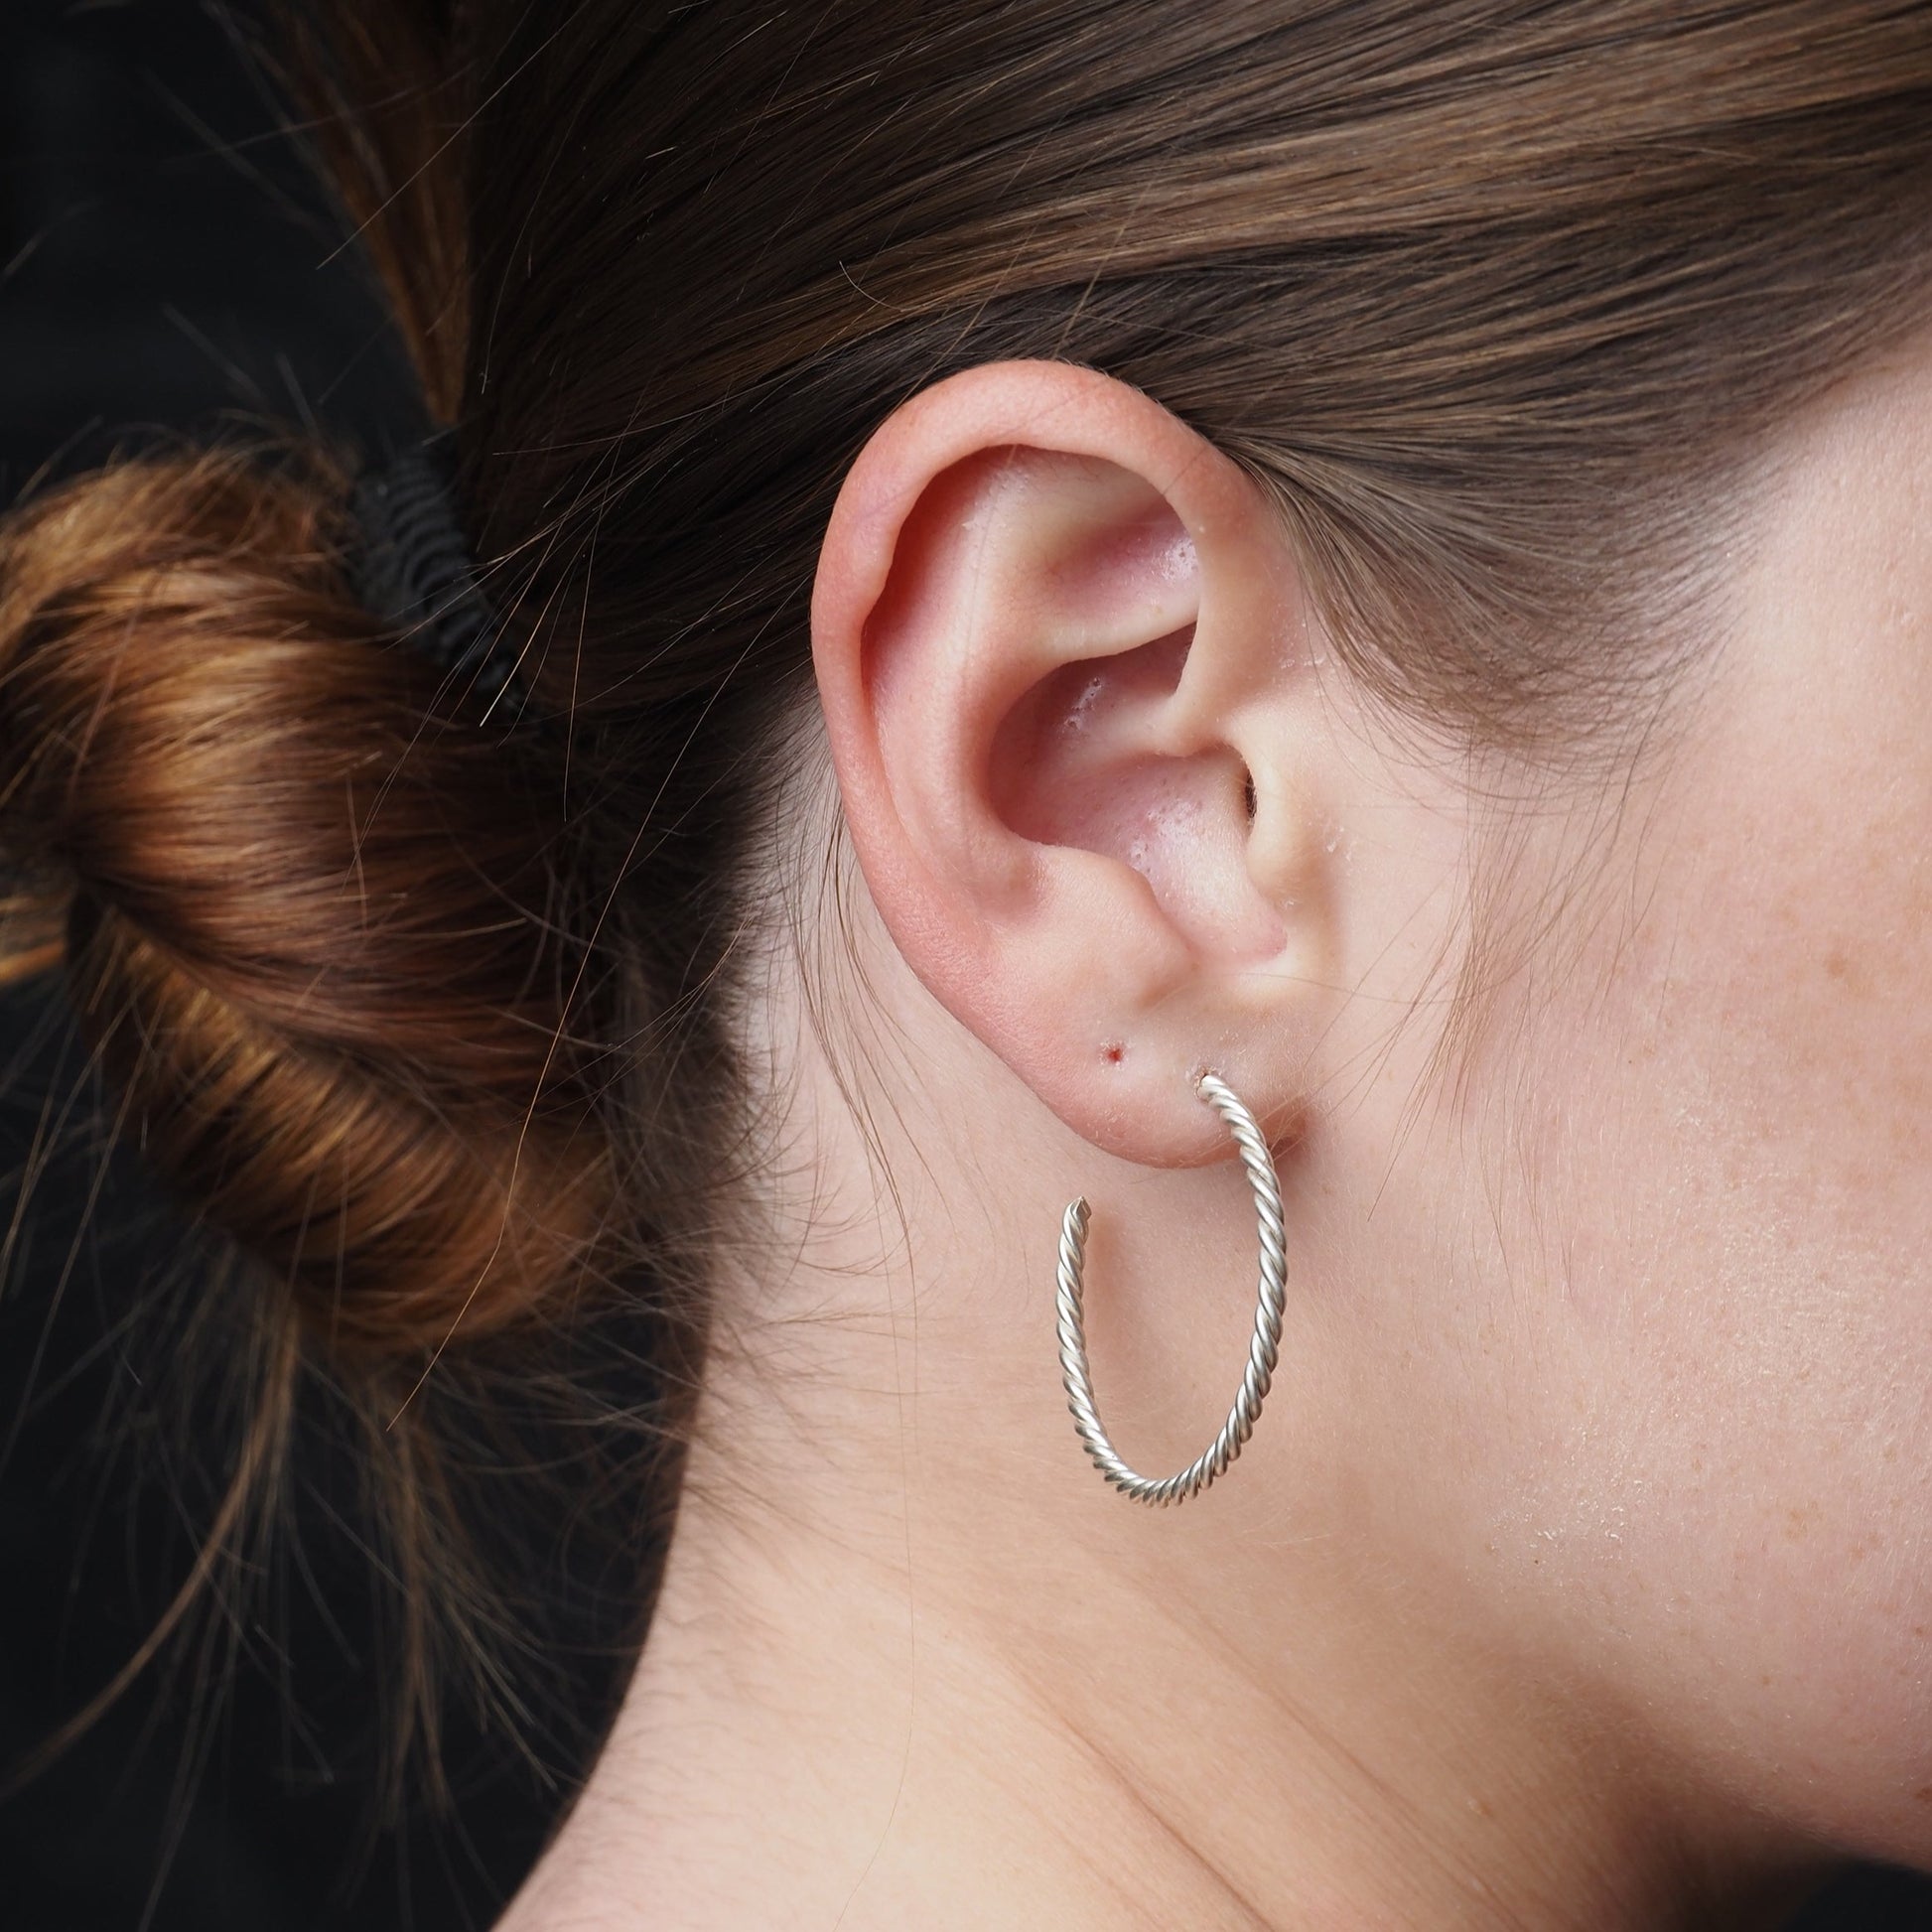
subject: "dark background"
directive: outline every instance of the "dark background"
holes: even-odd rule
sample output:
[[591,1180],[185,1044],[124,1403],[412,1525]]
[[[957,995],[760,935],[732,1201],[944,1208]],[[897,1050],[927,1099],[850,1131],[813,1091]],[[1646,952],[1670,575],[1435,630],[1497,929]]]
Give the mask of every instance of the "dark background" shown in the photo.
[[[169,428],[212,435],[240,416],[321,422],[373,442],[416,415],[408,376],[356,258],[280,128],[280,112],[200,0],[0,0],[0,500]],[[450,1714],[454,1807],[415,1806],[399,1829],[379,1827],[373,1805],[382,1635],[365,1559],[350,1530],[352,1480],[323,1465],[296,1495],[301,1563],[243,1583],[242,1614],[174,1652],[48,1771],[0,1806],[0,1924],[17,1932],[289,1932],[351,1923],[366,1932],[486,1926],[540,1846],[579,1762],[556,1748],[534,1766]],[[60,1011],[39,994],[0,998],[0,1776],[92,1696],[132,1654],[186,1573],[219,1468],[155,1424],[168,1407],[165,1311],[187,1297],[196,1258],[132,1163],[105,1152],[97,1098]],[[1806,1932],[1932,1928],[1932,1884],[1870,1870],[1850,1875],[1805,1917]],[[592,1667],[581,1679],[593,1707],[616,1679]]]

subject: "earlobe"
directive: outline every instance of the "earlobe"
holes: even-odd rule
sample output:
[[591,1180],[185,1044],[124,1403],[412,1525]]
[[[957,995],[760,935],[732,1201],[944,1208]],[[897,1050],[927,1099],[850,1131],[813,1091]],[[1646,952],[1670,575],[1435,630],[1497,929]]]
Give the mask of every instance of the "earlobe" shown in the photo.
[[1281,749],[1305,740],[1284,711],[1310,700],[1282,638],[1295,632],[1279,526],[1244,474],[1148,397],[1086,369],[1020,362],[969,371],[929,390],[881,428],[854,469],[827,532],[813,601],[814,656],[850,832],[881,917],[918,979],[1076,1131],[1129,1158],[1171,1165],[1218,1158],[1223,1139],[1193,1092],[1193,1074],[1213,1062],[1264,1111],[1292,1097],[1294,1049],[1313,1021],[1302,988],[1319,983],[1334,924],[1319,838],[1318,775]]

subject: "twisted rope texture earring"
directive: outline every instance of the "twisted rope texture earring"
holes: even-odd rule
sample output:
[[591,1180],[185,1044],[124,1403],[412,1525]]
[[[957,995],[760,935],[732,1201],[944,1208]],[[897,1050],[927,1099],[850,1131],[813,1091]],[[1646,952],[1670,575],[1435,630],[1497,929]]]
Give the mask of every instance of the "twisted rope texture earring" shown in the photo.
[[1250,1436],[1268,1392],[1277,1361],[1285,1305],[1285,1245],[1283,1209],[1273,1156],[1252,1113],[1219,1076],[1208,1070],[1197,1080],[1198,1095],[1219,1114],[1239,1150],[1255,1199],[1259,1248],[1258,1306],[1246,1369],[1235,1401],[1215,1441],[1195,1461],[1173,1475],[1154,1480],[1135,1472],[1117,1452],[1100,1419],[1094,1399],[1083,1322],[1083,1268],[1090,1209],[1084,1196],[1066,1208],[1059,1241],[1056,1303],[1063,1381],[1077,1434],[1104,1479],[1130,1498],[1156,1507],[1182,1502],[1204,1489],[1234,1461]]

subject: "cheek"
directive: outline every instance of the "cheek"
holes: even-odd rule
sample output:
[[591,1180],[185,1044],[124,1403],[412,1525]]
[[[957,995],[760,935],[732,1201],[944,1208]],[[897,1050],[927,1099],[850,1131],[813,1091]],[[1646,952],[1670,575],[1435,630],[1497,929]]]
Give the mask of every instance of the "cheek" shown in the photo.
[[[1710,881],[1694,901],[1710,943],[1678,942],[1632,1004],[1577,1054],[1587,1066],[1579,1091],[1602,1096],[1595,1131],[1561,1127],[1571,1225],[1551,1349],[1569,1370],[1568,1403],[1525,1486],[1544,1548],[1685,1750],[1718,1755],[1738,1782],[1801,1806],[1844,1804],[1897,1856],[1932,1852],[1932,1190],[1924,1182],[1932,1103],[1932,1005],[1920,940],[1876,966],[1850,968],[1868,932],[1856,929],[1872,901],[1840,880],[1836,903],[1820,890],[1783,904]],[[1921,894],[1916,860],[1895,884]]]
[[1636,779],[1606,852],[1574,850],[1600,815],[1544,811],[1527,821],[1521,915],[1530,961],[1458,1067],[1450,1133],[1431,1140],[1414,1222],[1385,1235],[1416,1285],[1366,1336],[1365,1359],[1408,1399],[1381,1489],[1409,1500],[1405,1525],[1474,1619],[1505,1620],[1523,1663],[1615,1714],[1669,1774],[1848,1851],[1932,1865],[1932,338],[1926,358],[1851,400],[1791,471],[1736,581],[1735,624],[1681,719],[1680,756]]
[[1767,644],[1753,696],[1642,840],[1638,919],[1609,934],[1535,1028],[1536,1097],[1514,1111],[1507,1140],[1516,1198],[1507,1226],[1551,1292],[1520,1316],[1521,1376],[1539,1395],[1512,1442],[1511,1497],[1494,1521],[1495,1559],[1554,1605],[1573,1645],[1610,1671],[1675,1749],[1749,1797],[1857,1849],[1910,1861],[1932,1860],[1932,636],[1852,608],[1820,621],[1809,642],[1833,661],[1830,676],[1799,675]]

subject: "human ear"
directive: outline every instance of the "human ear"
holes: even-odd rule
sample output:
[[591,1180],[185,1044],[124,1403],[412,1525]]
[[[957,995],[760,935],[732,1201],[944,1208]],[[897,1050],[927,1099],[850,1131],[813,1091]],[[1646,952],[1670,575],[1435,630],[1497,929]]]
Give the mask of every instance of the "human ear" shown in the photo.
[[899,951],[924,985],[1076,1132],[1125,1158],[1171,1166],[1219,1158],[1226,1139],[1193,1087],[1211,1065],[1266,1119],[1293,1102],[1318,1020],[1338,919],[1327,858],[1309,618],[1279,519],[1247,474],[1145,394],[1085,367],[1013,361],[969,369],[920,393],[878,429],[848,475],[823,542],[812,607],[815,667],[848,826],[874,900]]

